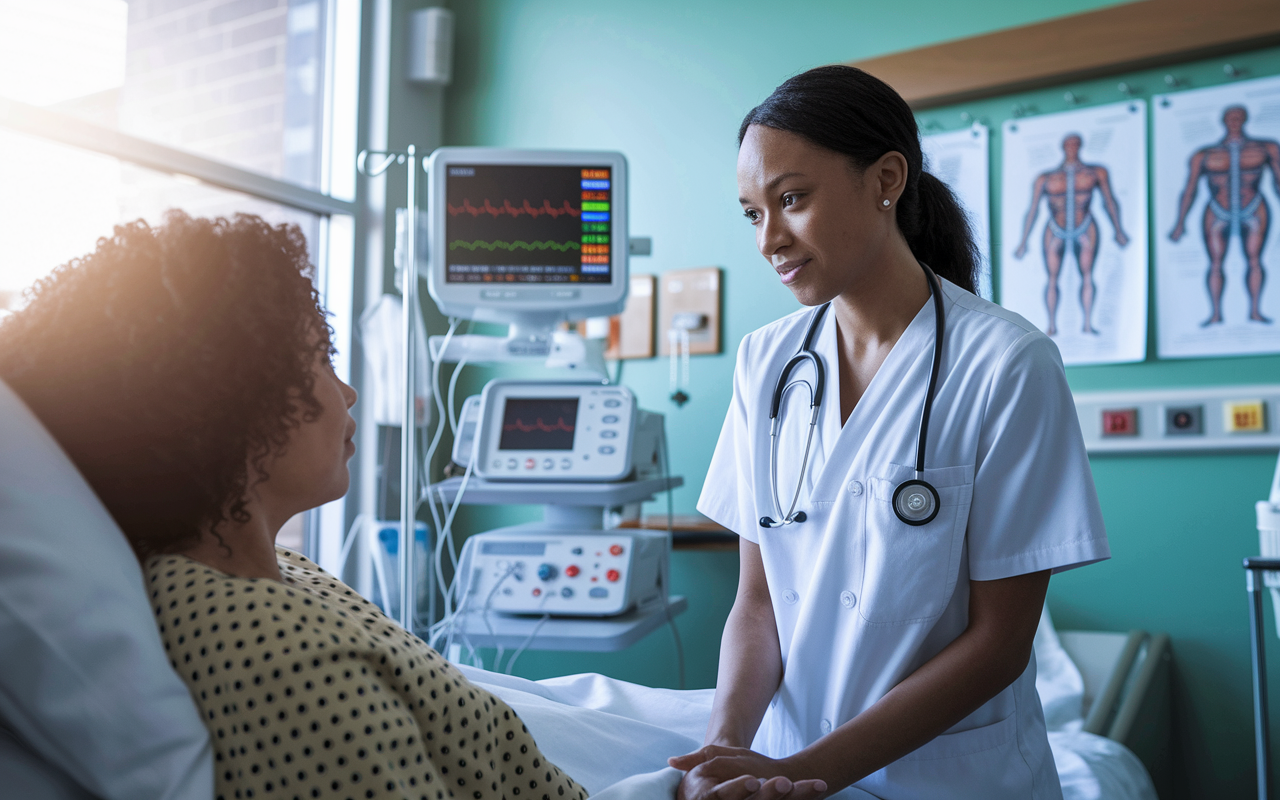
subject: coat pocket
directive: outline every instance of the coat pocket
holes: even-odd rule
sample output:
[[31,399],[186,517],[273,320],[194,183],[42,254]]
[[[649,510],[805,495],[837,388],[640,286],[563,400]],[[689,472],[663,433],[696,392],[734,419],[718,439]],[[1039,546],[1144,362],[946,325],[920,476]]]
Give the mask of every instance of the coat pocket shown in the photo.
[[926,524],[914,526],[899,520],[893,508],[893,496],[899,484],[916,476],[913,467],[892,464],[883,474],[870,480],[871,499],[866,506],[864,564],[862,595],[859,606],[863,619],[872,624],[902,623],[937,618],[944,610],[955,588],[973,488],[973,466],[965,466],[925,469],[923,478],[935,488],[939,497],[939,509],[935,518]]

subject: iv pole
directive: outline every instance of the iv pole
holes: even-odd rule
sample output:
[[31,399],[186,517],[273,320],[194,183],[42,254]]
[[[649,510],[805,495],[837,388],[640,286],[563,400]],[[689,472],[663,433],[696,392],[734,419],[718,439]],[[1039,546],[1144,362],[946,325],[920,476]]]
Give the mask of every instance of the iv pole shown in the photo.
[[412,635],[417,602],[414,566],[417,499],[416,426],[417,420],[415,366],[416,353],[415,318],[419,314],[416,236],[417,219],[416,176],[416,149],[410,144],[404,152],[363,150],[358,156],[357,167],[364,176],[375,177],[387,171],[392,164],[407,165],[407,198],[408,218],[405,237],[405,253],[401,263],[403,368],[404,403],[401,430],[401,446],[399,560],[400,600],[398,614],[400,625]]

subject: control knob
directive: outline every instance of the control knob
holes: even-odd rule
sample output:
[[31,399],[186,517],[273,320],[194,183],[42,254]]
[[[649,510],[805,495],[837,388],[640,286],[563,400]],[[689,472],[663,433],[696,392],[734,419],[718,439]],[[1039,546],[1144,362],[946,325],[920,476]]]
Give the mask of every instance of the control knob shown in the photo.
[[553,565],[548,563],[543,563],[538,568],[537,573],[539,578],[543,581],[551,581],[557,576],[558,572],[557,568]]

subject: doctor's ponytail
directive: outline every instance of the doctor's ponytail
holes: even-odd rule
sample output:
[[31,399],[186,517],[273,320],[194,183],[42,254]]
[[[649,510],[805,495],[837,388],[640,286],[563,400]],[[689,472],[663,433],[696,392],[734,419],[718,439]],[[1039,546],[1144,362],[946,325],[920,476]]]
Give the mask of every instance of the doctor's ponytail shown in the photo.
[[897,203],[897,224],[916,258],[961,288],[974,293],[979,254],[967,218],[951,190],[934,176],[924,172],[918,128],[909,106],[891,87],[868,73],[852,67],[836,65],[815,68],[787,80],[744,118],[737,138],[740,146],[749,126],[756,124],[797,134],[822,147],[848,156],[858,168],[864,169],[892,150],[903,154],[908,166],[907,184]]

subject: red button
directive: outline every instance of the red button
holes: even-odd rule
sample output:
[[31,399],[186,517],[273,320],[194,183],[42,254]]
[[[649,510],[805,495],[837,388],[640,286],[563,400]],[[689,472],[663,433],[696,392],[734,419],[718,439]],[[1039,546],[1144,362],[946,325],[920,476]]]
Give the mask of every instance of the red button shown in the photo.
[[620,578],[620,574],[618,570],[612,569],[606,573],[607,579],[612,582],[617,582]]
[[565,568],[564,573],[567,577],[576,577],[580,573],[580,569],[575,565],[570,565]]
[[525,469],[536,469],[536,460],[532,458],[528,458],[525,462]]
[[1126,436],[1137,436],[1139,432],[1138,427],[1138,409],[1134,408],[1115,409],[1103,410],[1102,415],[1102,433],[1103,437]]
[[533,596],[536,597],[540,596],[542,592],[541,588],[535,587],[532,591]]
[[614,556],[620,556],[623,554],[624,550],[622,546],[617,544],[613,544],[609,549],[609,552]]

